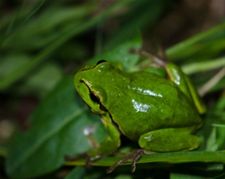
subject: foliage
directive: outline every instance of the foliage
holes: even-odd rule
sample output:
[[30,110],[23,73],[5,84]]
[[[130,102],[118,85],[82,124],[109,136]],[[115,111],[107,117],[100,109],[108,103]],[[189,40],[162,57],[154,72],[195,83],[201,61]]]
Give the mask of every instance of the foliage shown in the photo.
[[[205,123],[204,127],[198,133],[203,138],[204,144],[199,150],[188,152],[160,153],[144,156],[138,161],[136,173],[131,175],[130,163],[126,163],[111,174],[105,174],[106,167],[111,166],[128,152],[122,148],[117,154],[105,157],[92,163],[93,167],[91,169],[84,167],[87,162],[84,157],[78,160],[70,162],[65,162],[65,156],[79,157],[93,147],[91,139],[97,143],[101,142],[107,135],[100,121],[99,116],[93,115],[76,94],[73,85],[73,78],[74,72],[86,63],[95,63],[101,59],[123,64],[127,70],[135,70],[141,58],[138,53],[132,53],[131,50],[141,48],[147,39],[140,34],[147,29],[152,29],[173,4],[176,1],[151,1],[145,0],[137,2],[133,0],[113,1],[107,4],[91,1],[76,3],[69,1],[57,1],[37,0],[32,3],[27,3],[13,6],[12,12],[1,12],[0,27],[0,96],[7,96],[6,101],[11,105],[15,104],[20,105],[20,100],[26,96],[34,96],[39,103],[27,120],[28,129],[24,131],[19,127],[7,143],[1,144],[0,153],[4,158],[7,175],[14,178],[26,178],[44,176],[57,176],[60,171],[66,171],[66,178],[100,178],[104,177],[113,178],[143,178],[147,177],[188,178],[223,177],[225,160],[224,154],[225,144],[225,100],[224,93],[225,79],[214,85],[203,97],[208,110],[203,116]],[[225,64],[224,58],[225,40],[225,23],[222,22],[214,27],[189,37],[189,38],[167,48],[165,52],[169,60],[179,64],[186,73],[190,75],[197,87],[200,87],[215,75],[220,68]],[[93,129],[90,137],[84,133],[85,129]],[[107,30],[103,33],[103,26],[112,21]],[[113,20],[118,23],[119,28],[113,27]],[[6,3],[0,3],[2,9]]]

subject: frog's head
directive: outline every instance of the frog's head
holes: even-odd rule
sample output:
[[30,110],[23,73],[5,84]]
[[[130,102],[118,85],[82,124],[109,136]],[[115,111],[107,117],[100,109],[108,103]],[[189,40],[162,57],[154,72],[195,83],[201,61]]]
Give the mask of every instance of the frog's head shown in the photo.
[[104,61],[100,61],[95,65],[91,66],[87,66],[82,69],[75,74],[74,82],[76,90],[85,102],[89,105],[93,112],[101,114],[103,114],[107,111],[104,105],[108,102],[107,101],[108,94],[112,92],[112,86],[116,86],[117,82],[118,75],[121,71],[116,66],[108,62]]

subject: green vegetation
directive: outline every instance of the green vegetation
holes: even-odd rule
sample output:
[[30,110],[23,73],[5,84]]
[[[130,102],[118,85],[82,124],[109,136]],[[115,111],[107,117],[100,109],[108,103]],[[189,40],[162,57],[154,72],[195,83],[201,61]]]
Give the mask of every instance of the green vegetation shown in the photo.
[[[170,31],[159,23],[169,15],[180,8],[191,8],[182,6],[175,0],[164,1],[160,0],[148,0],[136,1],[132,0],[116,1],[80,1],[74,2],[70,0],[58,1],[43,0],[27,1],[14,0],[10,2],[4,1],[0,2],[0,130],[0,147],[1,165],[0,178],[30,178],[40,177],[55,178],[63,177],[68,179],[73,178],[147,178],[151,177],[156,178],[160,177],[173,179],[178,178],[225,178],[225,97],[224,93],[225,81],[224,75],[225,57],[225,26],[224,17],[220,18],[217,23],[203,29],[199,26],[195,26],[195,31],[191,26],[185,25],[180,36],[172,40],[164,39],[165,34],[170,35]],[[76,93],[73,84],[73,74],[86,63],[95,63],[102,59],[123,64],[128,71],[136,69],[142,57],[132,50],[141,48],[154,54],[159,54],[158,46],[163,47],[166,57],[171,61],[180,65],[183,69],[192,79],[202,96],[208,110],[202,117],[205,123],[198,135],[202,137],[204,142],[200,149],[193,151],[189,151],[165,153],[156,153],[149,155],[145,155],[138,161],[136,172],[131,174],[130,162],[118,167],[112,174],[106,174],[106,170],[121,158],[130,152],[124,145],[116,154],[104,157],[92,163],[93,167],[86,167],[87,162],[83,154],[91,148],[90,138],[96,142],[101,142],[107,134],[100,121],[98,116],[92,114]],[[79,157],[74,161],[65,161],[66,156]],[[84,129],[91,129],[91,137],[84,134]],[[170,26],[182,26],[170,19]],[[157,27],[163,28],[163,34],[161,37]],[[10,137],[3,137],[2,133],[11,133]]]

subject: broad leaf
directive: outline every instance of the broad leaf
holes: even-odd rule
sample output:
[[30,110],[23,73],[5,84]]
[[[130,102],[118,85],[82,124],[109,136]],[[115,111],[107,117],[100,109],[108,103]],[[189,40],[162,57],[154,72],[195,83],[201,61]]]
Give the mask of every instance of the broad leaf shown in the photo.
[[61,79],[63,75],[62,72],[62,70],[56,64],[52,63],[46,63],[46,64],[40,67],[35,73],[30,75],[27,79],[22,85],[19,89],[15,89],[17,90],[22,94],[28,94],[30,93],[38,95],[39,97],[43,97],[50,92]]
[[[85,107],[79,102],[80,98],[75,95],[74,97],[75,90],[72,83],[73,79],[71,78],[65,78],[59,85],[50,95],[46,100],[44,100],[37,110],[33,114],[30,119],[32,127],[27,133],[18,135],[12,143],[7,163],[7,170],[10,175],[15,177],[24,177],[37,176],[53,170],[59,167],[63,164],[65,155],[70,154],[77,155],[86,152],[91,147],[86,136],[84,134],[83,130],[90,127],[95,129],[96,133],[93,134],[97,142],[103,140],[106,135],[106,133],[102,127],[102,125],[97,117],[88,113]],[[134,66],[138,59],[137,55],[130,53],[130,49],[140,47],[141,41],[140,36],[136,36],[113,50],[113,51],[107,53],[103,56],[110,60],[114,59],[118,62],[120,61],[127,65],[126,67],[129,69]],[[98,59],[96,57],[92,62]],[[39,166],[41,162],[43,164]]]
[[85,173],[85,169],[80,167],[77,167],[71,171],[65,178],[66,179],[81,179]]
[[92,147],[89,142],[87,137],[84,132],[85,129],[90,128],[94,129],[93,132],[93,138],[98,142],[102,141],[105,136],[105,132],[99,120],[95,115],[91,115],[87,113],[86,108],[79,102],[79,98],[74,94],[75,92],[73,85],[71,76],[66,78],[64,78],[54,91],[42,103],[33,114],[31,117],[31,128],[26,132],[17,134],[17,135],[12,142],[6,164],[8,174],[14,178],[21,178],[38,176],[47,172],[49,172],[63,165],[65,155],[70,155],[75,156],[78,154],[84,153]]
[[10,55],[6,57],[0,57],[1,58],[0,63],[0,90],[6,88],[10,82],[11,83],[20,73],[23,73],[24,66],[28,66],[26,65],[29,64],[29,56],[22,54],[13,54],[15,55]]
[[122,18],[119,22],[123,24],[117,31],[114,31],[110,40],[106,45],[106,48],[109,49],[114,47],[117,46],[125,41],[134,35],[136,29],[142,30],[144,26],[145,27],[148,26],[148,28],[153,26],[157,21],[160,17],[165,9],[170,7],[171,3],[171,0],[167,1],[162,0],[152,1],[147,0],[144,0],[140,1],[135,1],[137,2],[131,4],[132,6],[133,7],[128,10],[126,17]]
[[131,70],[136,67],[135,66],[137,63],[139,59],[139,55],[132,52],[130,52],[134,49],[137,49],[141,47],[142,41],[139,33],[135,33],[135,35],[126,40],[122,43],[114,48],[109,50],[109,49],[100,55],[97,56],[89,61],[89,63],[95,63],[102,59],[113,62],[117,63],[121,63],[125,68],[127,70]]

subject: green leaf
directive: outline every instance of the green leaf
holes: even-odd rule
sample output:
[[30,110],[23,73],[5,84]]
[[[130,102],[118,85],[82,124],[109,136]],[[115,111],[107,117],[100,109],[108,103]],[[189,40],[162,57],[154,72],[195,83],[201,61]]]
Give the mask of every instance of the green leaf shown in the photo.
[[170,179],[203,179],[206,177],[200,176],[196,176],[188,174],[183,174],[173,173],[170,175]]
[[224,119],[225,112],[224,114],[225,106],[225,98],[224,96],[220,98],[214,106],[210,108],[207,114],[204,128],[202,130],[202,134],[203,132],[206,142],[206,147],[205,145],[206,150],[210,151],[223,150],[225,149],[225,117]]
[[120,175],[115,177],[115,179],[132,179],[132,176],[128,175],[121,175],[123,174]]
[[225,49],[225,23],[222,23],[206,31],[202,32],[199,33],[191,37],[186,40],[182,41],[167,49],[166,52],[167,56],[172,60],[191,59],[189,58],[196,59],[202,58],[204,59],[207,57],[209,59]]
[[39,69],[29,76],[22,86],[18,89],[15,90],[17,90],[22,94],[26,94],[33,93],[37,95],[42,98],[43,97],[54,88],[57,83],[61,80],[62,76],[63,76],[62,71],[58,66],[53,63],[46,63],[45,65],[40,67]]
[[[139,161],[136,162],[138,163],[149,163],[149,167],[151,167],[150,163],[154,164],[157,163],[177,164],[193,162],[214,163],[220,163],[225,164],[225,152],[224,150],[222,151],[217,151],[213,152],[205,151],[191,151],[187,152],[187,151],[178,152],[158,153],[154,153],[147,155],[143,155]],[[125,156],[115,156],[111,157],[105,157],[90,164],[93,166],[111,166],[117,162],[125,157]],[[85,164],[85,160],[83,159],[69,162],[67,162],[66,165],[73,166],[84,166]],[[122,164],[125,165],[131,165],[132,161],[128,161],[128,162]]]
[[25,22],[35,15],[35,13],[39,11],[41,7],[45,4],[46,0],[39,0],[33,3],[23,3],[23,5],[21,6],[15,7],[15,10],[10,12],[10,13],[5,14],[3,10],[3,13],[1,14],[2,18],[0,20],[0,25],[1,23],[0,30],[1,34],[5,37],[3,38],[7,38],[7,34],[8,35],[13,31],[15,30],[16,32],[18,26],[23,26]]
[[0,147],[0,156],[2,157],[6,157],[7,154],[7,150],[6,146],[1,144]]
[[66,179],[79,179],[83,178],[83,176],[85,173],[85,169],[81,167],[77,167],[71,171],[65,178]]
[[194,73],[207,71],[216,69],[217,68],[222,68],[220,67],[225,66],[225,58],[224,56],[216,59],[206,60],[208,61],[197,62],[185,65],[182,67],[183,71],[187,74],[191,74]]
[[65,155],[71,155],[75,156],[87,151],[92,147],[88,137],[84,134],[84,130],[91,128],[93,131],[93,139],[100,143],[106,135],[105,131],[97,116],[88,114],[86,110],[80,101],[77,95],[74,95],[75,91],[73,85],[73,81],[71,77],[66,77],[47,98],[47,99],[43,101],[31,117],[31,127],[26,133],[18,133],[12,141],[9,150],[9,152],[6,164],[7,171],[10,176],[14,178],[21,178],[34,177],[51,171],[63,165]]
[[[93,6],[87,5],[81,5],[83,6],[71,7],[58,7],[48,8],[38,16],[36,16],[31,19],[25,24],[18,29],[15,29],[14,32],[9,35],[3,42],[1,47],[4,49],[8,49],[25,50],[34,50],[50,44],[54,39],[59,38],[63,30],[67,28],[73,24],[74,26],[79,24],[83,19],[93,11]],[[57,31],[54,29],[58,29]]]
[[112,49],[110,49],[106,50],[103,54],[97,56],[90,60],[89,63],[95,63],[102,59],[113,62],[122,64],[125,69],[127,70],[131,70],[136,67],[135,66],[137,63],[139,59],[139,55],[131,52],[133,50],[131,49],[136,49],[140,48],[142,44],[142,40],[140,34],[141,33],[135,33],[133,36],[128,39],[127,39],[122,43],[119,45],[118,45]]
[[15,55],[10,55],[4,58],[5,57],[1,57],[0,64],[0,90],[5,88],[8,84],[9,83],[15,79],[18,74],[20,74],[24,67],[25,66],[29,63],[29,56],[28,56],[21,54],[13,54]]
[[64,25],[62,29],[53,39],[52,37],[51,43],[42,50],[36,55],[32,57],[30,57],[29,61],[23,66],[13,73],[13,75],[9,75],[4,78],[0,81],[0,90],[4,90],[23,77],[36,67],[42,62],[46,59],[49,59],[49,56],[53,54],[55,51],[69,40],[74,37],[82,33],[96,25],[99,22],[103,19],[104,19],[110,16],[116,10],[120,10],[118,9],[122,8],[130,2],[130,0],[127,0],[122,3],[118,2],[114,4],[100,13],[95,16],[94,16],[87,21],[84,22],[80,20],[78,24],[77,21],[76,21],[65,26]]
[[125,17],[123,18],[122,16],[122,19],[120,23],[122,24],[118,30],[114,30],[112,37],[111,37],[109,42],[106,44],[106,48],[109,49],[114,47],[117,46],[125,41],[134,35],[138,28],[139,30],[146,26],[151,27],[155,24],[162,14],[166,7],[167,9],[171,3],[171,1],[158,0],[156,1],[143,0],[141,1],[135,1],[135,3],[132,3],[128,10],[126,11],[128,11]]
[[[101,139],[100,137],[105,136],[104,130],[99,120],[94,116],[86,115],[87,111],[85,111],[83,106],[77,104],[78,96],[74,100],[73,94],[74,89],[72,83],[73,80],[70,78],[63,82],[57,88],[49,97],[33,114],[31,118],[32,124],[33,127],[24,135],[18,136],[11,147],[7,164],[7,169],[10,175],[19,177],[28,176],[36,176],[53,170],[62,165],[64,156],[72,152],[74,155],[82,153],[86,151],[91,147],[88,143],[86,138],[83,134],[82,130],[86,127],[91,126],[96,126],[96,134],[100,135],[97,139]],[[139,48],[141,44],[140,36],[138,35],[116,48],[110,52],[108,52],[103,56],[110,60],[114,60],[117,62],[122,61],[128,69],[134,66],[138,59],[138,55],[130,53],[131,48]],[[55,152],[50,156],[48,156],[51,147],[59,151],[57,156]],[[41,167],[38,167],[39,163],[44,163]],[[46,158],[48,158],[48,162],[45,162]],[[24,142],[16,142],[19,140]],[[96,57],[92,62],[97,59]],[[23,151],[24,148],[28,149]],[[62,138],[58,137],[62,135]]]

